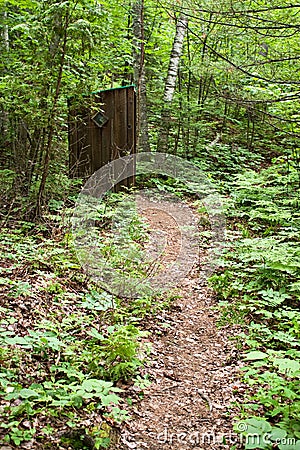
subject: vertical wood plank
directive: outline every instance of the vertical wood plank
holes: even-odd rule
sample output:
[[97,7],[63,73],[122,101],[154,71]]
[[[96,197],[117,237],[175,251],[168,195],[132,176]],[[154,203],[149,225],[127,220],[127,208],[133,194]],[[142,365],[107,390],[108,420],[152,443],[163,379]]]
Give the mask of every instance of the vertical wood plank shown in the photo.
[[[92,135],[93,133],[91,146],[92,154],[92,171],[93,173],[99,169],[102,165],[102,128],[101,128],[95,124],[93,120],[91,120],[92,128]],[[103,109],[101,99],[99,95],[95,95],[95,103],[96,103],[98,107],[97,111],[99,111]],[[92,117],[94,115],[96,111],[91,114]]]
[[135,130],[136,126],[135,119],[135,95],[134,88],[130,87],[127,91],[127,131],[127,139],[126,137],[128,150],[130,150],[130,153],[136,153],[135,142],[136,142],[135,135]]
[[101,101],[103,104],[102,108],[103,108],[104,113],[108,119],[108,122],[102,127],[101,140],[101,166],[103,166],[110,161],[111,146],[113,131],[114,106],[113,99],[113,92],[109,91],[105,91],[101,93]]
[[78,144],[79,148],[78,159],[78,170],[79,176],[85,178],[89,175],[90,167],[89,160],[90,162],[90,150],[89,127],[89,115],[87,110],[84,110],[80,118],[79,117],[78,129],[77,134],[78,132]]
[[[127,122],[126,126],[127,136],[127,145],[131,155],[136,153],[136,96],[135,91],[133,86],[127,89]],[[135,176],[128,178],[127,187],[134,185],[135,180]]]
[[[127,150],[127,98],[126,89],[125,88],[121,89],[115,89],[115,102],[114,129],[114,144],[112,158],[117,159],[123,156],[126,156]],[[123,185],[127,186],[127,179],[126,179],[116,185],[115,190],[119,191]],[[115,176],[118,177],[121,173],[116,173]]]
[[77,133],[76,112],[75,108],[72,104],[72,102],[70,99],[68,102],[68,133],[69,155],[69,173],[71,177],[75,177],[79,175],[77,175],[77,168],[76,164],[78,156],[77,151],[78,151],[77,140]]
[[[94,113],[87,108],[82,108],[80,112],[75,108],[69,107],[69,160],[70,170],[72,169],[74,176],[87,177],[109,162],[120,157],[136,152],[135,144],[136,140],[135,138],[136,128],[135,119],[136,111],[134,87],[129,87],[101,91],[95,97],[95,102],[99,104],[99,112],[101,109],[109,121],[101,127],[98,127],[92,119]],[[132,185],[132,180],[124,180],[123,185]]]
[[126,155],[127,145],[127,117],[126,94],[126,89],[115,89],[115,103],[114,126],[114,148],[113,159]]

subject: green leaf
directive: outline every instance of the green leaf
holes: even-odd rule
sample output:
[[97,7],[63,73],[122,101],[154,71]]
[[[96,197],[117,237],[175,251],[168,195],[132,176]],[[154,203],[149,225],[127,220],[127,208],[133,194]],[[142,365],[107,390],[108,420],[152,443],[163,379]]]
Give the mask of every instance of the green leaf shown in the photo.
[[[290,442],[284,443],[282,443],[278,445],[279,450],[300,450],[300,440],[297,440],[294,444],[288,443]],[[288,439],[287,440],[288,442]]]
[[102,396],[101,399],[102,406],[108,406],[112,404],[118,404],[120,400],[120,397],[118,395],[114,394],[108,394],[110,395]]
[[104,338],[104,336],[99,333],[95,328],[93,328],[88,332],[88,336],[89,335],[96,338],[100,340],[103,340]]
[[281,440],[281,441],[287,436],[287,432],[283,429],[277,427],[273,427],[271,433],[271,437],[269,438],[273,441]]
[[265,353],[260,351],[252,351],[248,353],[247,353],[244,359],[244,360],[249,361],[261,360],[267,358],[268,358],[268,354]]
[[270,424],[267,420],[260,418],[252,417],[254,418],[250,418],[243,422],[247,424],[247,433],[253,433],[258,432],[265,433],[269,432],[273,429],[272,428]]
[[270,433],[272,429],[271,425],[264,419],[253,417],[251,418],[247,419],[240,422],[235,425],[234,429],[238,432],[244,435],[246,439],[245,444],[245,449],[265,449],[270,448],[270,442],[262,437]]
[[20,397],[25,398],[35,397],[36,398],[40,397],[40,395],[35,391],[31,389],[29,389],[23,388],[25,389],[21,389],[19,393]]
[[273,364],[279,368],[279,372],[284,374],[288,374],[289,376],[293,376],[297,374],[299,375],[300,373],[300,362],[286,358],[278,358],[274,359]]
[[93,379],[89,379],[82,382],[82,389],[83,389],[88,392],[90,392],[94,390],[99,391],[99,390],[103,392],[104,388],[108,388],[112,386],[112,384],[108,382],[102,381],[104,380]]
[[5,338],[5,342],[10,345],[21,345],[28,348],[31,347],[31,346],[27,340],[26,339],[26,338],[18,336],[16,336],[12,338]]

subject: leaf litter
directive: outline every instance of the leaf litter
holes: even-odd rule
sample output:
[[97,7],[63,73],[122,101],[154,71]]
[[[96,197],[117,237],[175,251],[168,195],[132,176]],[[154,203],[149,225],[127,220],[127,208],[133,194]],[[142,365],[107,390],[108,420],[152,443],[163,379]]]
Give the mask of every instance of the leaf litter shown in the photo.
[[[123,449],[177,450],[198,449],[218,449],[243,448],[240,436],[233,432],[233,422],[243,395],[244,387],[240,379],[240,369],[243,364],[240,360],[232,338],[239,332],[236,325],[218,326],[220,314],[217,310],[217,301],[206,281],[200,281],[201,262],[205,264],[208,247],[204,244],[199,256],[199,262],[187,276],[182,280],[177,292],[179,297],[169,310],[145,325],[152,335],[151,361],[145,369],[145,373],[153,383],[145,390],[143,400],[136,400],[133,410],[133,419],[122,426],[120,442],[116,448]],[[172,251],[166,246],[164,257],[168,262],[177,252],[178,239],[172,241],[172,236],[176,235],[172,221],[167,219],[163,212],[148,213],[147,217],[153,228],[160,228],[162,223],[171,236]]]
[[[215,308],[216,302],[212,293],[206,285],[199,286],[197,278],[192,279],[195,273],[190,275],[183,281],[180,291],[181,298],[176,301],[171,310],[165,313],[159,324],[153,323],[151,362],[147,367],[146,372],[152,381],[151,386],[144,390],[144,398],[135,405],[133,419],[123,426],[119,448],[124,450],[128,448],[157,450],[214,449],[229,449],[234,445],[241,449],[239,436],[232,431],[232,427],[238,404],[244,388],[240,380],[240,370],[242,363],[238,358],[238,353],[231,339],[238,330],[233,326],[217,327],[219,315]],[[148,324],[150,331],[152,324]]]
[[[239,436],[232,431],[233,422],[243,395],[244,387],[240,380],[240,369],[243,363],[239,360],[238,353],[231,338],[238,332],[237,327],[232,325],[218,327],[219,314],[215,297],[205,282],[199,283],[200,262],[183,280],[177,290],[177,300],[172,303],[171,307],[142,322],[143,328],[150,332],[151,352],[148,363],[140,371],[141,376],[150,380],[151,384],[145,387],[130,383],[116,382],[123,390],[124,406],[132,417],[119,425],[95,411],[81,411],[80,431],[85,438],[83,448],[94,448],[95,441],[85,434],[87,429],[96,425],[100,428],[104,422],[109,425],[111,441],[109,449],[146,449],[155,450],[218,449],[243,448]],[[10,286],[3,284],[1,301],[2,315],[7,324],[7,329],[21,336],[26,336],[29,329],[33,329],[38,322],[51,316],[56,317],[58,322],[69,316],[74,316],[79,313],[75,300],[87,294],[87,281],[73,279],[69,270],[62,275],[58,275],[49,264],[42,263],[38,270],[25,262],[15,265],[9,260],[3,264],[3,274],[22,287],[23,291],[14,293]],[[63,416],[53,417],[42,414],[31,421],[23,419],[22,424],[24,429],[34,426],[40,434],[48,425],[53,431],[52,435],[38,441],[34,439],[16,445],[3,443],[1,450],[17,448],[52,449],[72,449],[67,445],[63,445],[60,438],[76,432],[69,429]],[[60,355],[42,364],[28,354],[27,360],[20,363],[18,381],[27,385],[41,382],[49,375],[51,363],[58,363]],[[166,215],[154,213],[149,220],[164,223],[164,228],[171,237],[164,255],[164,262],[168,263],[177,254],[178,237],[172,221],[166,222]],[[56,290],[66,296],[66,300],[60,303]],[[79,326],[74,333],[80,336],[86,331]],[[200,257],[205,260],[206,249],[204,245]],[[126,399],[131,398],[131,406],[127,406]],[[9,320],[5,315],[8,310],[11,314]],[[7,401],[3,401],[1,407],[7,406]],[[15,400],[14,407],[20,401]]]

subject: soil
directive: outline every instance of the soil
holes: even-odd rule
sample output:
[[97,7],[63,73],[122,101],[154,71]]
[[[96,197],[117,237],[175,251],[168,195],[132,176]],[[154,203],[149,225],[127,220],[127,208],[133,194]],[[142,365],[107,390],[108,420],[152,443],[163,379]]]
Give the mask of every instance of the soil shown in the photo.
[[244,388],[239,380],[241,363],[237,360],[238,354],[231,339],[235,333],[234,328],[229,326],[218,328],[219,313],[215,309],[216,303],[207,286],[199,286],[193,282],[193,278],[186,278],[183,283],[181,291],[182,298],[177,301],[172,310],[160,318],[160,324],[152,327],[161,329],[163,325],[169,326],[164,333],[157,332],[153,342],[151,357],[152,361],[147,370],[153,384],[145,391],[144,399],[136,405],[132,421],[128,422],[121,433],[121,449],[179,450],[192,449],[230,449],[234,444],[238,444],[237,448],[242,448],[239,444],[239,437],[231,430],[237,409],[234,403],[239,404],[239,398]]
[[[151,386],[144,390],[144,399],[135,401],[132,419],[122,427],[118,449],[180,450],[193,449],[238,449],[243,448],[240,436],[233,432],[233,424],[244,388],[240,380],[240,369],[242,365],[233,338],[239,330],[233,325],[219,326],[220,314],[217,308],[217,301],[201,275],[201,266],[199,260],[192,271],[183,279],[178,287],[179,297],[170,310],[157,317],[157,321],[147,325],[152,334],[151,364],[145,370],[152,382]],[[163,213],[153,212],[145,216],[155,230],[166,220]],[[205,260],[207,249],[203,247],[200,251],[201,261]],[[166,250],[170,258],[170,252],[167,245]],[[171,229],[171,235],[175,235],[175,231]],[[172,227],[169,220],[168,228]]]

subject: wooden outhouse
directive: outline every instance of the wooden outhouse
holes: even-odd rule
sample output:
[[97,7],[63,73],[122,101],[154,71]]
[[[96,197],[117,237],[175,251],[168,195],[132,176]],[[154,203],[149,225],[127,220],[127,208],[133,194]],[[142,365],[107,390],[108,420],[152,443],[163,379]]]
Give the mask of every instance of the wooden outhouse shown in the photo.
[[92,100],[93,108],[77,108],[70,100],[69,105],[69,138],[70,172],[71,176],[87,178],[100,168],[108,163],[120,157],[128,155],[136,152],[136,103],[135,90],[133,85],[110,89],[102,90],[92,94],[93,96]]

